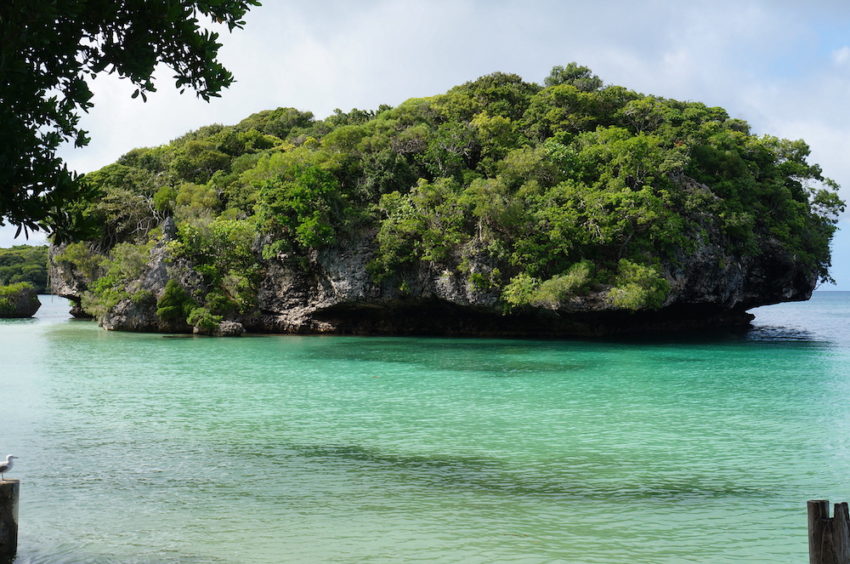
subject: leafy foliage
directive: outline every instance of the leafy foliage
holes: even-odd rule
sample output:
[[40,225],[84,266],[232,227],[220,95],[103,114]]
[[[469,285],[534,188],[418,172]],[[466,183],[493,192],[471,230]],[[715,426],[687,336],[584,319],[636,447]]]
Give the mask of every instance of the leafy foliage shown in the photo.
[[172,243],[171,250],[176,257],[185,257],[191,259],[195,265],[195,271],[202,276],[205,286],[211,290],[202,301],[216,314],[238,312],[243,313],[249,311],[255,302],[258,267],[258,260],[253,251],[252,245],[255,233],[254,223],[250,220],[233,220],[220,217],[208,223],[202,221],[186,222],[181,225],[178,232],[179,240]]
[[[123,243],[139,246],[160,240],[162,220],[172,218],[177,232],[169,247],[174,257],[186,260],[203,282],[191,291],[192,309],[167,310],[203,322],[253,310],[261,272],[271,260],[293,259],[307,268],[316,251],[344,245],[353,234],[374,233],[376,252],[369,268],[375,280],[406,288],[405,275],[423,262],[436,270],[463,273],[477,290],[499,294],[506,307],[562,308],[591,291],[625,311],[662,308],[671,288],[662,265],[675,265],[700,241],[723,249],[731,261],[763,256],[780,247],[804,269],[828,280],[829,243],[844,205],[818,165],[809,163],[806,143],[750,134],[748,125],[719,108],[646,95],[605,84],[588,69],[574,64],[554,68],[543,87],[503,72],[485,76],[437,96],[409,100],[392,109],[338,111],[323,121],[289,107],[259,113],[233,126],[212,125],[190,133],[162,147],[135,150],[86,179],[103,196],[81,210],[101,226],[87,248],[111,253],[109,261],[95,268],[112,281],[97,286],[108,304],[121,289],[129,256],[115,254]],[[486,271],[475,270],[473,258],[489,265]]]
[[0,316],[9,316],[20,315],[16,310],[16,303],[20,301],[26,295],[30,295],[33,302],[39,302],[35,296],[35,287],[31,284],[27,282],[17,282],[17,283],[6,285],[0,285]]
[[102,266],[106,258],[102,254],[95,252],[91,245],[84,242],[76,242],[68,244],[58,253],[54,257],[54,261],[58,263],[63,263],[76,270],[77,274],[81,275],[84,280],[88,281],[92,281],[102,274]]
[[196,328],[201,332],[206,333],[210,333],[216,328],[222,320],[222,316],[213,314],[206,308],[198,307],[191,310],[186,320],[188,324]]
[[335,226],[344,223],[346,202],[344,196],[341,192],[337,178],[331,172],[316,166],[308,166],[304,168],[297,167],[288,175],[279,175],[262,183],[258,194],[257,215],[260,222],[266,229],[289,235],[289,239],[306,248],[324,246],[333,242],[336,234]]
[[[233,76],[217,60],[219,35],[202,27],[202,17],[227,25],[230,30],[244,26],[242,18],[251,6],[260,5],[256,0],[117,0],[106,2],[71,0],[40,2],[5,0],[0,7],[0,130],[0,225],[6,220],[22,229],[53,229],[57,237],[85,233],[94,225],[91,217],[79,212],[98,193],[72,171],[55,155],[60,144],[71,140],[78,148],[90,142],[87,133],[79,128],[79,114],[92,107],[92,94],[88,81],[103,72],[117,73],[135,86],[134,98],[156,90],[151,78],[157,64],[163,63],[175,71],[175,84],[180,91],[190,88],[207,101],[233,82]],[[198,151],[206,158],[199,168],[183,171],[192,180],[205,179],[205,173],[222,162],[215,154],[188,145],[186,152]]]
[[632,310],[649,309],[658,309],[663,303],[669,290],[669,282],[661,276],[658,268],[652,266],[637,264],[627,259],[620,259],[614,287],[609,290],[608,298],[614,306],[624,309]]
[[48,293],[47,264],[47,246],[34,246],[20,245],[5,249],[0,249],[0,285],[6,285],[26,282],[32,285],[37,293]]
[[192,300],[190,295],[174,280],[170,279],[166,284],[162,295],[156,303],[156,315],[160,318],[166,321],[179,322],[185,320],[197,304]]
[[134,287],[146,264],[149,259],[153,242],[141,245],[130,243],[119,243],[112,248],[107,256],[98,263],[98,270],[102,274],[89,285],[88,289],[81,297],[81,304],[84,310],[100,320],[116,305],[123,299],[136,297],[137,301],[141,296],[136,295],[139,289]]
[[594,282],[593,274],[594,266],[591,261],[585,260],[571,266],[565,272],[541,282],[524,272],[517,275],[506,285],[503,295],[505,302],[510,306],[526,306],[545,307],[551,309],[556,309],[564,305],[570,298],[582,295]]

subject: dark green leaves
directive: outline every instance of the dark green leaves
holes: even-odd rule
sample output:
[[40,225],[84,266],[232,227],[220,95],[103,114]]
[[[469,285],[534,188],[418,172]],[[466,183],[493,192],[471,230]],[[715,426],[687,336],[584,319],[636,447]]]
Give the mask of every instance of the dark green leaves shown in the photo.
[[217,60],[219,47],[218,35],[203,28],[199,15],[224,23],[231,29],[243,26],[242,18],[250,7],[260,4],[255,0],[176,1],[170,0],[115,0],[105,1],[61,0],[50,2],[7,0],[0,5],[0,187],[0,224],[8,221],[24,230],[48,229],[60,239],[85,233],[84,219],[74,216],[75,203],[92,197],[76,175],[68,171],[55,152],[63,141],[71,140],[79,147],[89,143],[88,135],[78,127],[80,112],[92,108],[92,94],[86,82],[101,72],[116,73],[136,85],[132,97],[146,99],[146,94],[155,90],[151,76],[160,61],[174,69],[178,88],[192,88],[204,100],[217,96],[234,78]]
[[[161,147],[131,151],[115,164],[87,177],[104,195],[84,213],[99,218],[107,248],[119,241],[155,241],[162,231],[156,227],[168,215],[177,226],[177,239],[168,243],[170,252],[187,261],[206,287],[192,294],[203,313],[215,316],[248,310],[261,271],[273,261],[293,261],[309,268],[323,250],[374,237],[370,268],[375,280],[402,288],[411,272],[436,272],[513,307],[562,309],[590,295],[616,309],[639,310],[663,308],[675,283],[682,285],[680,267],[698,247],[716,264],[770,262],[778,252],[806,276],[828,278],[829,244],[837,214],[844,208],[835,184],[810,162],[806,143],[752,135],[747,124],[719,108],[644,95],[616,86],[605,86],[588,69],[573,64],[555,68],[543,87],[500,72],[486,76],[434,97],[408,100],[394,109],[337,111],[324,121],[289,107],[254,114],[234,126],[210,125]],[[106,284],[102,299],[109,304],[120,287]]]

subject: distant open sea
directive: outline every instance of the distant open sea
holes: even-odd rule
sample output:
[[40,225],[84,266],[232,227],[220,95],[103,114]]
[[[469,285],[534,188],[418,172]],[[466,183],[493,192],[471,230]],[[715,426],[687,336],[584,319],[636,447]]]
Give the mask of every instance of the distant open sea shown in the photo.
[[92,323],[68,320],[66,300],[46,295],[36,320],[0,320],[0,453],[20,456],[9,477],[22,479],[19,563],[516,562],[807,562],[806,500],[850,501],[850,292],[817,292],[811,301],[758,308],[752,331],[611,341],[265,336],[225,339],[105,332]]

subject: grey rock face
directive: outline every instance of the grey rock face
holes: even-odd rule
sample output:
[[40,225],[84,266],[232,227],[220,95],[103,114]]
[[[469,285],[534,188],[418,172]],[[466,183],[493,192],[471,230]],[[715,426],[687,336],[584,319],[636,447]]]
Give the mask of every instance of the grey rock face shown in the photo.
[[[262,331],[297,333],[375,332],[394,333],[419,332],[423,319],[416,319],[424,314],[430,326],[438,319],[428,312],[414,313],[418,309],[427,310],[442,307],[459,310],[467,308],[479,315],[502,317],[497,293],[481,291],[459,272],[424,263],[404,274],[403,279],[376,284],[366,268],[375,251],[373,235],[365,232],[361,237],[350,239],[344,247],[326,250],[311,257],[310,269],[306,270],[288,256],[282,255],[269,262],[258,296]],[[472,262],[472,272],[488,270],[489,266]]]
[[[464,250],[469,268],[466,274],[430,263],[420,263],[391,280],[375,283],[366,268],[375,251],[374,233],[365,232],[334,248],[312,253],[307,259],[282,254],[264,262],[264,274],[258,288],[256,312],[224,320],[214,334],[233,335],[248,331],[284,333],[405,334],[524,336],[606,335],[615,333],[675,330],[683,328],[746,326],[752,317],[745,310],[761,305],[809,299],[818,280],[774,241],[762,242],[762,252],[755,256],[736,260],[720,246],[695,238],[693,247],[662,270],[671,287],[663,307],[655,311],[631,312],[614,308],[606,298],[607,287],[596,288],[593,292],[552,307],[528,308],[506,313],[496,290],[481,289],[471,282],[472,272],[487,276],[494,267],[485,255],[472,247]],[[131,293],[147,290],[148,300],[122,300],[100,321],[106,329],[138,331],[188,332],[193,329],[182,322],[166,322],[156,317],[156,299],[161,297],[168,279],[176,279],[183,287],[202,295],[207,291],[189,262],[170,259],[165,245],[155,246],[145,272],[126,289]],[[69,270],[52,266],[54,291],[76,300],[84,284]]]
[[108,330],[178,333],[188,332],[192,329],[185,321],[165,320],[156,315],[156,302],[162,295],[169,279],[174,278],[187,287],[197,286],[199,278],[184,262],[171,260],[163,242],[151,250],[149,261],[141,276],[127,287],[127,292],[137,295],[142,292],[150,298],[142,300],[123,299],[100,320],[101,325]]
[[[497,292],[478,290],[467,275],[423,263],[392,283],[374,284],[366,270],[375,245],[368,236],[350,241],[345,248],[317,254],[308,273],[283,256],[271,261],[259,293],[261,316],[260,330],[279,332],[327,333],[448,334],[496,335],[601,335],[624,332],[655,331],[684,328],[746,326],[752,318],[745,310],[761,305],[809,299],[817,279],[780,248],[770,248],[755,259],[733,261],[720,247],[696,243],[694,251],[684,256],[674,265],[668,265],[664,272],[672,288],[661,310],[636,313],[615,309],[605,297],[607,288],[601,288],[585,296],[574,298],[552,309],[536,308],[505,314]],[[471,272],[488,272],[493,267],[474,257],[469,261]]]
[[91,319],[91,315],[87,314],[80,306],[80,297],[87,288],[87,281],[85,276],[66,263],[57,260],[57,256],[65,249],[66,245],[50,245],[48,252],[48,275],[52,293],[70,300],[72,304],[70,313],[73,317],[83,319]]
[[242,336],[245,332],[244,326],[241,323],[232,321],[222,321],[212,334],[216,336],[227,337],[237,337]]

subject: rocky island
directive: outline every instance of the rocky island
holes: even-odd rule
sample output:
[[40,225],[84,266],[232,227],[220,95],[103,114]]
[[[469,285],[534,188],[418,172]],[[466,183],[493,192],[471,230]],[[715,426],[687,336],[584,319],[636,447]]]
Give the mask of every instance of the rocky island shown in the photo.
[[0,285],[0,318],[26,318],[34,316],[42,304],[38,299],[36,290],[30,283],[23,282],[7,285]]
[[233,126],[210,125],[156,148],[136,149],[84,179],[101,196],[85,209],[95,226],[85,240],[50,248],[52,291],[75,302],[74,315],[95,317],[105,329],[238,335],[245,331],[292,333],[594,336],[626,332],[747,325],[750,307],[809,298],[818,282],[829,279],[829,245],[843,202],[818,165],[809,163],[806,143],[753,134],[748,124],[716,107],[641,94],[619,86],[606,85],[588,69],[574,64],[554,68],[542,86],[503,72],[487,75],[438,95],[371,110],[338,111],[322,121],[292,107],[260,112]]

